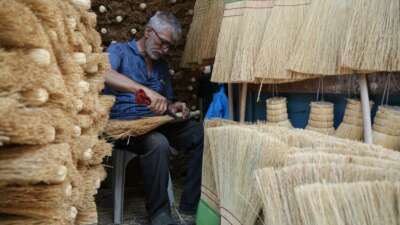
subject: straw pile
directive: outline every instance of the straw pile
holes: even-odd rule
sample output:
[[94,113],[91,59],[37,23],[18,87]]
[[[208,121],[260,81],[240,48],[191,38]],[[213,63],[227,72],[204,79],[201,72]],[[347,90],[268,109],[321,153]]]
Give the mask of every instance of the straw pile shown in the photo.
[[182,57],[181,66],[187,68],[208,63],[215,57],[217,45],[217,41],[223,14],[224,4],[224,0],[196,0],[192,22],[188,34],[184,52]]
[[392,106],[379,106],[378,111],[374,120],[373,129],[373,139],[375,144],[381,145],[387,148],[396,150],[400,150],[400,107]]
[[363,124],[362,113],[361,102],[357,100],[353,99],[347,99],[347,103],[345,111],[345,114],[342,122],[336,130],[335,135],[336,136],[341,138],[345,138],[355,140],[359,140],[359,141],[363,140]]
[[267,123],[271,124],[285,127],[292,128],[292,125],[290,121],[289,121],[287,109],[287,99],[284,97],[273,97],[266,100]]
[[399,211],[397,203],[400,197],[397,192],[399,188],[399,183],[387,182],[357,182],[346,184],[319,184],[306,185],[295,188],[296,198],[299,203],[302,218],[305,224],[317,224],[321,225],[334,224],[363,224],[378,225],[382,224],[393,225],[398,224]]
[[[98,95],[104,84],[103,72],[109,67],[107,55],[102,53],[100,37],[95,29],[96,23],[95,15],[86,11],[90,8],[90,1],[32,0],[0,0],[0,46],[0,65],[2,69],[0,73],[0,152],[0,192],[3,197],[0,202],[1,224],[91,224],[97,222],[96,210],[85,205],[95,203],[88,197],[94,194],[105,174],[100,174],[102,158],[111,154],[110,146],[98,138],[107,123],[109,110],[113,103],[113,98]],[[99,173],[95,181],[82,188],[87,175],[93,172]],[[85,173],[79,168],[85,168]]]
[[306,128],[307,129],[330,135],[334,134],[335,131],[333,126],[334,112],[334,106],[333,104],[329,102],[325,102],[321,101],[322,102],[311,102],[310,107],[311,107],[309,119],[308,124]]

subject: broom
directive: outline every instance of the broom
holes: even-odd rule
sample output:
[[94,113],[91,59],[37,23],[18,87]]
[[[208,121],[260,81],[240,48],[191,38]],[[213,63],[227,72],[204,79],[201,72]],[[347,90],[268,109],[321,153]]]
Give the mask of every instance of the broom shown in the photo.
[[[315,131],[326,134],[333,134],[335,130],[334,131],[333,122],[333,104],[328,102],[321,101],[319,102],[311,102],[310,107],[311,105],[311,111],[307,127],[305,128],[307,129]],[[318,114],[318,117],[313,116]]]
[[398,181],[400,173],[391,170],[353,165],[318,164],[303,164],[279,169],[267,168],[257,171],[256,175],[259,191],[262,192],[264,207],[264,212],[270,212],[275,216],[265,216],[265,224],[302,224],[301,215],[298,205],[295,198],[295,194],[294,190],[297,186],[319,182],[327,182],[336,183],[362,181]]
[[308,13],[308,9],[311,2],[310,0],[276,0],[269,19],[264,30],[259,51],[255,63],[254,70],[255,77],[261,79],[265,83],[280,83],[280,81],[287,82],[308,78],[312,78],[312,76],[306,75],[303,76],[299,75],[295,80],[291,73],[286,70],[287,66],[287,62],[292,53],[294,45],[301,27]]
[[52,144],[54,145],[40,146],[36,146],[10,147],[6,150],[0,151],[0,171],[0,187],[9,184],[14,184],[21,185],[42,183],[55,184],[63,183],[67,175],[67,166],[72,160],[68,144]]
[[400,16],[397,9],[400,7],[400,3],[397,1],[383,0],[385,1],[369,1],[367,2],[355,0],[351,12],[349,20],[350,25],[347,33],[346,42],[341,63],[343,67],[359,71],[369,72],[374,71],[400,71],[400,62],[398,58],[400,50],[399,42]]
[[349,16],[353,1],[339,0],[334,1],[314,0],[308,12],[309,15],[303,24],[298,35],[296,43],[294,46],[294,51],[289,60],[287,68],[295,72],[303,74],[317,74],[325,76],[332,75],[351,74],[353,71],[344,69],[340,65],[342,56],[344,49],[345,37],[347,33],[349,25]]
[[356,154],[351,154],[350,150],[347,154],[326,153],[322,151],[320,153],[317,149],[315,152],[309,152],[305,153],[301,152],[296,152],[288,156],[286,164],[289,166],[299,164],[322,163],[330,163],[345,164],[345,163],[358,165],[365,166],[375,167],[385,169],[389,169],[400,170],[400,163],[392,160],[382,159],[370,156],[360,156]]
[[[194,13],[188,34],[187,35],[185,47],[182,57],[181,63],[181,67],[186,68],[190,68],[192,64],[196,64],[199,63],[200,55],[201,47],[200,49],[199,42],[201,46],[203,34],[202,35],[202,31],[206,28],[207,12],[208,8],[209,10],[210,0],[196,0],[194,8]],[[213,21],[213,23],[215,22],[217,21]]]
[[293,127],[290,122],[288,118],[287,107],[287,101],[285,97],[274,97],[267,99],[266,104],[267,118],[267,122],[270,124],[286,127],[291,128]]
[[0,201],[0,212],[9,214],[34,217],[34,218],[71,219],[72,221],[74,215],[69,215],[69,211],[71,207],[68,198],[70,198],[72,194],[72,185],[65,183],[64,184],[54,185],[39,185],[15,187],[6,187],[0,188],[0,193],[2,197]]
[[399,124],[400,120],[400,111],[398,107],[380,106],[378,110],[374,125],[373,126],[373,137],[374,143],[378,144],[390,149],[400,150],[400,140],[399,142],[400,135],[399,128],[400,128]]
[[4,225],[50,225],[48,224],[55,225],[73,225],[74,223],[70,221],[64,220],[59,220],[40,218],[40,219],[25,217],[19,216],[3,215],[0,219],[0,223]]
[[224,12],[224,0],[209,0],[209,8],[207,14],[205,18],[204,24],[208,25],[204,26],[201,35],[200,59],[199,62],[201,61],[202,64],[207,64],[209,61],[211,65],[211,63],[215,57],[216,53],[218,37]]
[[351,99],[347,99],[347,103],[346,107],[345,114],[343,121],[339,126],[336,131],[335,134],[336,137],[345,138],[355,140],[363,140],[363,136],[362,115],[361,102],[356,100]]
[[86,134],[77,138],[69,140],[68,142],[71,147],[72,157],[74,162],[77,162],[85,164],[92,160],[93,156],[93,148],[98,140],[98,139],[97,135],[86,135]]
[[232,71],[234,71],[231,75],[231,81],[236,82],[254,82],[255,80],[254,68],[263,35],[274,4],[274,0],[246,0],[239,28],[241,27],[234,58]]
[[269,138],[253,130],[244,128],[240,126],[226,126],[224,127],[210,128],[206,130],[209,146],[212,153],[213,163],[216,169],[217,177],[218,192],[220,199],[221,225],[226,224],[254,224],[260,209],[261,203],[256,195],[252,179],[254,170],[265,166],[265,158],[272,152],[277,151],[281,148],[282,144],[275,139]]
[[101,139],[97,141],[97,142],[94,146],[92,150],[93,150],[93,155],[92,160],[88,163],[91,165],[97,165],[102,163],[104,157],[111,157],[112,152],[112,148],[113,146],[109,143],[105,142],[107,141],[103,139]]
[[384,182],[359,182],[347,184],[321,184],[319,183],[295,188],[296,198],[300,208],[302,217],[304,224],[317,224],[321,225],[334,224],[360,224],[377,225],[384,224],[386,225],[397,224],[398,211],[397,206],[398,196],[396,196],[396,188],[398,188],[398,183]]
[[241,0],[224,0],[225,5],[224,14],[221,25],[220,32],[218,37],[218,41],[215,59],[212,74],[211,81],[218,83],[228,83],[232,81],[231,77],[233,70],[232,71],[236,49],[238,45],[238,41],[240,34],[240,23],[242,19],[243,12],[243,8],[245,5],[245,1]]

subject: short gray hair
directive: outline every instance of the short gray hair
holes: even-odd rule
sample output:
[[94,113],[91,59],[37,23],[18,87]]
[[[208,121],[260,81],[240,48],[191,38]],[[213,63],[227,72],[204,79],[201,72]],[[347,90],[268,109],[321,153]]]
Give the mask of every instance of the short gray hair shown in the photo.
[[182,30],[180,22],[178,20],[172,13],[168,12],[161,11],[157,11],[150,19],[146,26],[154,29],[158,31],[160,31],[164,29],[172,29],[172,37],[174,40],[174,42],[178,42],[180,39],[182,34]]

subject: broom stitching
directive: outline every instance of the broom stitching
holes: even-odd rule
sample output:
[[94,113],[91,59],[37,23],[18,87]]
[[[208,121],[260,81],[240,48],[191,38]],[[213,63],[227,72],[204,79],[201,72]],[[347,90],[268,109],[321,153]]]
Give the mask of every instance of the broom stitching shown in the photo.
[[[243,225],[239,219],[231,212],[227,209],[222,206],[220,208],[227,212],[228,213],[241,225]],[[221,217],[222,215],[229,223],[233,225],[233,223],[224,216],[222,214],[223,210],[221,213]]]
[[200,192],[203,194],[209,199],[217,205],[217,207],[220,207],[219,201],[216,199],[207,194],[206,192],[202,191]]
[[210,188],[203,184],[201,186],[205,188],[209,193],[217,197],[217,194]]

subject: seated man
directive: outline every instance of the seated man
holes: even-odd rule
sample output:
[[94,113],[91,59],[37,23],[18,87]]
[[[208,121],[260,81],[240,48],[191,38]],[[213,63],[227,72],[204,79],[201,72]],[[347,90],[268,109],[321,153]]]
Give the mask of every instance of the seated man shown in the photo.
[[[162,57],[166,55],[171,46],[177,43],[181,35],[181,25],[173,14],[166,12],[157,12],[150,20],[145,29],[143,37],[137,41],[133,40],[129,42],[112,44],[108,49],[110,61],[112,68],[106,75],[106,87],[103,93],[116,95],[116,101],[111,111],[110,119],[134,120],[139,118],[165,114],[168,111],[173,113],[182,112],[183,116],[187,118],[189,110],[183,102],[175,102],[171,85],[168,66]],[[145,135],[123,142],[127,149],[140,155],[140,163],[144,181],[146,196],[146,206],[152,225],[165,225],[174,224],[170,213],[167,189],[169,177],[169,151],[171,146],[188,154],[187,173],[179,209],[181,213],[194,215],[200,196],[201,174],[203,147],[203,128],[201,124],[192,120],[187,120],[183,122],[165,125]],[[135,92],[141,89],[144,91],[151,101],[149,106],[135,104]]]

